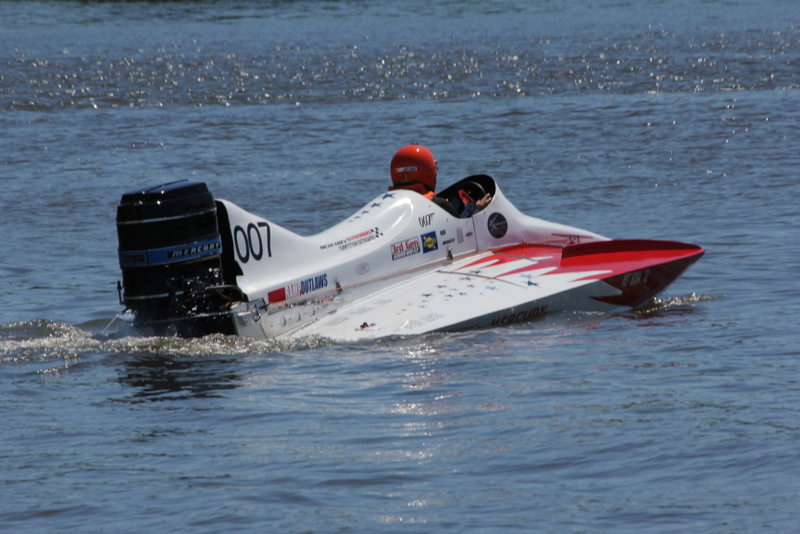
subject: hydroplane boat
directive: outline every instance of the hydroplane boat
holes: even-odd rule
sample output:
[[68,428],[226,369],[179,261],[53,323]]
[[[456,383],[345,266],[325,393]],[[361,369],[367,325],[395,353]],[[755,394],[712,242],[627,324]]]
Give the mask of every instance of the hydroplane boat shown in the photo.
[[489,175],[471,175],[436,195],[448,200],[467,190],[474,199],[489,193],[493,198],[486,208],[466,219],[453,216],[431,200],[413,191],[396,190],[380,194],[344,221],[316,235],[304,237],[224,200],[216,200],[203,182],[178,181],[124,193],[116,214],[122,282],[117,285],[125,310],[120,316],[145,333],[156,335],[202,336],[213,333],[236,334],[261,340],[317,336],[346,341],[503,326],[562,311],[609,312],[634,309],[650,302],[704,254],[703,248],[682,242],[644,239],[611,239],[593,232],[524,215],[514,207]]

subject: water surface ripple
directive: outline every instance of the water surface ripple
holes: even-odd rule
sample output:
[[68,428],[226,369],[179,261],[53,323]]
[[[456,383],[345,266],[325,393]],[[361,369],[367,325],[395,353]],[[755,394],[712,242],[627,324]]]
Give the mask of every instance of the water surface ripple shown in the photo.
[[[788,0],[622,2],[614,0],[375,2],[307,0],[188,2],[0,2],[0,224],[5,246],[0,262],[0,407],[4,416],[0,437],[0,530],[12,532],[664,532],[795,532],[800,488],[798,355],[798,183],[800,8]],[[703,245],[706,256],[648,309],[618,315],[562,314],[504,328],[349,344],[313,338],[288,343],[217,336],[189,340],[138,336],[114,318],[120,310],[114,211],[123,191],[182,178],[206,181],[213,193],[306,236],[345,219],[388,185],[388,160],[407,142],[426,143],[439,159],[441,186],[472,173],[490,173],[521,211],[615,237],[674,239]]]

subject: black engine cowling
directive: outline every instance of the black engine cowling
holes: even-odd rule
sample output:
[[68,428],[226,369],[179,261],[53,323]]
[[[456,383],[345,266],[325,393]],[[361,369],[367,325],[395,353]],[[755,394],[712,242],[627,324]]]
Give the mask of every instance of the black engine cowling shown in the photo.
[[117,228],[119,244],[119,259],[123,281],[122,303],[135,315],[134,325],[148,327],[156,335],[173,334],[189,336],[206,334],[215,332],[234,333],[232,321],[225,311],[230,302],[242,297],[237,287],[225,284],[222,268],[223,243],[218,226],[216,202],[204,182],[177,181],[123,194],[117,210]]

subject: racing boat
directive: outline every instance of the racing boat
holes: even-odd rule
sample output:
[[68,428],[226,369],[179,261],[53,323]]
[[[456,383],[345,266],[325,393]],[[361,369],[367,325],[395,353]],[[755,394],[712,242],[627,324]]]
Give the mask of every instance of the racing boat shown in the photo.
[[486,208],[468,218],[455,217],[418,192],[396,190],[380,194],[346,220],[321,233],[306,238],[224,200],[215,200],[204,182],[179,181],[124,193],[116,214],[122,283],[118,283],[121,304],[127,308],[120,316],[148,334],[198,336],[214,333],[234,334],[259,339],[321,336],[337,340],[353,340],[506,325],[561,311],[612,312],[640,307],[651,301],[705,253],[699,246],[673,241],[608,238],[589,231],[524,215],[506,198],[492,177],[478,174],[459,181],[436,196],[448,199],[466,191],[474,199],[489,193],[493,198]]

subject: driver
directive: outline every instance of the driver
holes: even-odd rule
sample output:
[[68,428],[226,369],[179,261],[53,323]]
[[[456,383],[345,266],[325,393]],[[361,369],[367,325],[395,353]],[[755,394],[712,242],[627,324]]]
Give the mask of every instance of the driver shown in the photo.
[[476,200],[471,199],[465,190],[459,191],[459,196],[464,207],[459,211],[452,203],[445,199],[437,197],[435,193],[438,165],[431,151],[420,145],[412,144],[399,149],[392,158],[390,169],[393,184],[388,190],[404,189],[414,191],[421,194],[441,207],[453,216],[463,218],[469,217],[484,208],[491,200],[491,194],[486,194],[483,198]]

